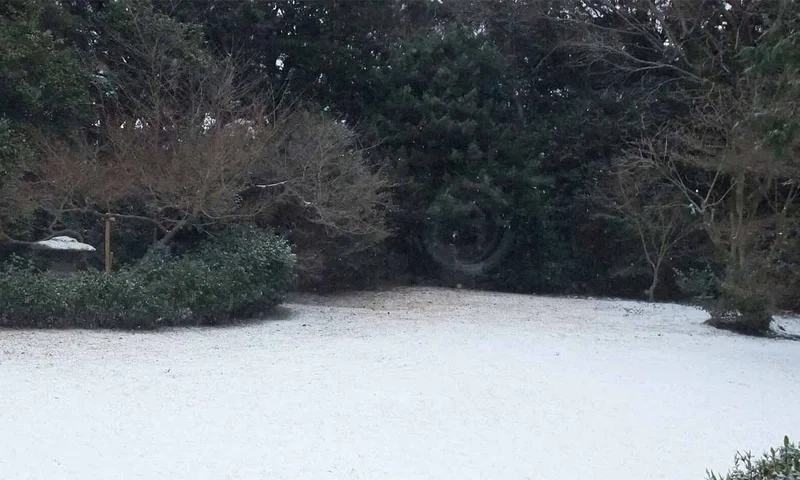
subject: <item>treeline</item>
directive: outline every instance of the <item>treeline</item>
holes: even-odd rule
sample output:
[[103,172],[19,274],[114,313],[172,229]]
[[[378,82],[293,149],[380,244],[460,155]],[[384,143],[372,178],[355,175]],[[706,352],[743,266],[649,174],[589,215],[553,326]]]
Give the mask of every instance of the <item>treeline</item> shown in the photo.
[[7,0],[0,5],[0,229],[8,253],[48,236],[66,234],[100,246],[103,215],[115,215],[115,258],[119,265],[137,262],[155,243],[180,251],[229,222],[251,223],[284,232],[295,245],[302,286],[333,288],[391,282],[427,281],[526,292],[615,295],[655,299],[713,297],[718,319],[747,316],[746,330],[761,330],[775,308],[800,308],[800,245],[797,198],[800,187],[800,3],[790,0],[257,0],[253,1],[127,0]]

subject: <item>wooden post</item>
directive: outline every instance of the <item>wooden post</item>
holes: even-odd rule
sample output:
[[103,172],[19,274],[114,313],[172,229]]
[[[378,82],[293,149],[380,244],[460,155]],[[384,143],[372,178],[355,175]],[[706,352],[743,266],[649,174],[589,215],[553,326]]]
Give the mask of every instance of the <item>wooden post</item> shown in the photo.
[[112,270],[112,262],[111,239],[111,224],[114,220],[114,217],[107,213],[104,217],[105,226],[104,252],[105,274],[111,274]]

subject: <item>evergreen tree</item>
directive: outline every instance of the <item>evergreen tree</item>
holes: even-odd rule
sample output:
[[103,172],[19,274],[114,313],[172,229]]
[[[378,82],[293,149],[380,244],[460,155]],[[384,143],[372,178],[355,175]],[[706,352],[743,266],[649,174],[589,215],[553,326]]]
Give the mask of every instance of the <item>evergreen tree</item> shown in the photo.
[[[373,137],[380,145],[379,150],[390,162],[399,185],[397,196],[401,210],[395,218],[400,238],[409,241],[443,242],[445,236],[451,236],[451,248],[464,249],[455,256],[467,255],[459,262],[479,267],[502,245],[506,227],[536,215],[534,189],[536,163],[529,155],[530,145],[516,114],[513,87],[505,58],[486,36],[467,28],[454,27],[426,32],[397,46],[386,66],[377,70],[380,101],[374,105],[371,122],[374,126]],[[420,259],[421,268],[425,267],[426,260]]]

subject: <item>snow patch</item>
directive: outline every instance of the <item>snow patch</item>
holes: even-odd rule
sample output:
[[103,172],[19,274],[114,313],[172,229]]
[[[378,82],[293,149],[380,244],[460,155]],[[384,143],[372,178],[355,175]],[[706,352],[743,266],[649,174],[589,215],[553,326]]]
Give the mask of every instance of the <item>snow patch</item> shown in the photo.
[[95,247],[81,242],[71,237],[65,236],[57,236],[47,240],[35,242],[35,246],[42,249],[64,251],[96,251]]

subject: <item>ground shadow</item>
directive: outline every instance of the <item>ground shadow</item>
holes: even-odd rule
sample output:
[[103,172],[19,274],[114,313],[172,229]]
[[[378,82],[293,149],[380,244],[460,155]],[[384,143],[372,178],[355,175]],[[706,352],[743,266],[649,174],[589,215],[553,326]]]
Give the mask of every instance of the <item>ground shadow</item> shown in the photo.
[[784,330],[782,326],[777,326],[778,330],[772,329],[765,332],[754,331],[741,323],[724,319],[714,318],[710,318],[704,322],[705,324],[721,330],[730,331],[745,336],[757,338],[762,338],[784,340],[800,341],[800,335],[789,333]]

